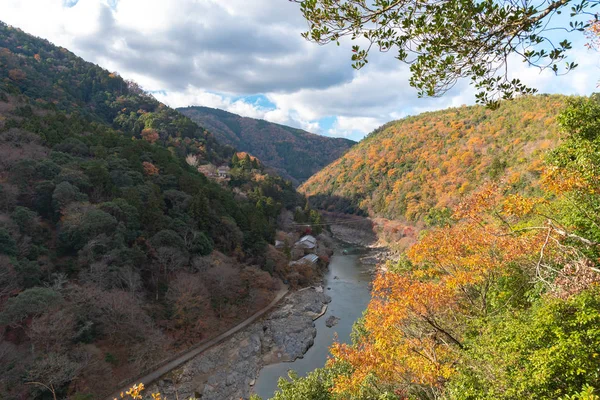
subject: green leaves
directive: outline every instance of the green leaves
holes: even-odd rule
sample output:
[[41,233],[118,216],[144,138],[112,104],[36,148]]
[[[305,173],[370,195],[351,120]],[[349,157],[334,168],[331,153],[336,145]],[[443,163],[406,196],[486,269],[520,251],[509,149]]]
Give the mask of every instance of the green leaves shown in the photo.
[[[362,0],[312,0],[300,2],[300,9],[311,28],[302,35],[307,39],[322,45],[332,42],[338,43],[344,36],[361,44],[353,45],[351,59],[353,68],[360,69],[368,63],[368,55],[373,47],[385,52],[393,49],[397,49],[396,58],[411,65],[410,85],[417,89],[419,96],[441,96],[463,78],[471,78],[471,84],[478,89],[477,102],[496,108],[498,99],[510,99],[518,95],[535,93],[536,89],[528,87],[519,81],[509,79],[507,66],[512,55],[519,57],[530,66],[550,70],[557,74],[567,73],[578,65],[570,61],[563,66],[559,62],[565,60],[567,51],[573,47],[566,38],[555,45],[545,34],[548,20],[574,0],[562,0],[541,3],[538,7],[506,1],[499,2],[495,1],[451,0],[414,2],[407,0],[376,0],[369,2]],[[583,15],[599,2],[585,0],[571,7],[571,17]],[[571,30],[583,30],[586,25],[580,21],[570,21]]]
[[[548,163],[560,177],[559,191],[565,196],[568,204],[563,207],[564,219],[563,223],[572,228],[574,232],[594,242],[600,241],[599,214],[600,216],[600,199],[597,194],[600,189],[600,103],[596,94],[589,98],[571,98],[567,107],[558,117],[559,124],[566,136],[561,144],[548,155]],[[587,249],[583,251],[597,253],[597,248]]]
[[35,287],[21,292],[18,296],[8,299],[3,311],[0,314],[0,325],[15,325],[20,323],[29,316],[42,314],[54,306],[60,303],[63,299],[59,293],[51,289],[47,288]]
[[289,380],[284,378],[280,378],[278,384],[279,388],[272,400],[303,400],[307,399],[316,400],[334,400],[333,396],[329,391],[332,385],[330,376],[331,374],[328,369],[316,369],[304,378],[300,378],[293,370],[289,374]]
[[458,376],[452,379],[449,386],[449,399],[513,399],[518,398],[555,399],[560,397],[565,399],[594,399],[589,397],[570,396],[581,391],[593,393],[586,385],[597,382],[600,375],[599,351],[600,347],[600,294],[596,288],[566,301],[542,297],[530,311],[515,312],[511,311],[485,322],[483,331],[469,343],[469,350],[460,365]]

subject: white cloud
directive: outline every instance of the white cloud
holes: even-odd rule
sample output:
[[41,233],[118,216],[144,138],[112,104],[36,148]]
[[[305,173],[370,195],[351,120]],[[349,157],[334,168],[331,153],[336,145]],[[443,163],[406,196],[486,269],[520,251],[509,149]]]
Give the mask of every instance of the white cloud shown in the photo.
[[[283,0],[180,0],[175,3],[161,0],[82,0],[67,8],[62,0],[0,0],[0,19],[67,48],[84,58],[136,81],[171,106],[203,105],[222,109],[242,115],[290,125],[323,134],[359,138],[381,124],[393,119],[425,111],[474,103],[474,89],[463,82],[441,98],[418,99],[415,90],[408,85],[409,71],[407,66],[397,62],[391,54],[373,54],[368,67],[356,72],[350,66],[348,45],[316,47],[302,39],[299,33],[307,28],[297,5]],[[581,66],[565,77],[555,77],[549,70],[541,73],[516,60],[511,61],[511,74],[536,87],[543,93],[589,94],[597,87],[599,55],[584,49],[581,42],[574,41],[573,57]],[[268,107],[238,98],[263,93],[275,107]]]
[[596,51],[587,49],[581,43],[570,52],[570,59],[575,61],[579,66],[566,75],[558,76],[548,69],[541,71],[537,68],[527,67],[523,62],[517,62],[514,57],[510,74],[511,78],[518,78],[529,85],[538,88],[540,93],[561,93],[568,94],[587,95],[594,91],[597,85],[598,78],[600,77],[600,54]]
[[221,109],[246,117],[261,119],[276,123],[288,125],[306,130],[310,132],[320,133],[321,129],[318,121],[311,121],[300,118],[297,114],[288,110],[266,108],[257,104],[240,99],[235,100],[229,95],[210,93],[200,89],[189,86],[184,92],[157,92],[152,94],[159,100],[172,107],[183,107],[193,105],[199,105]]
[[228,96],[208,92],[189,86],[185,91],[168,93],[161,92],[153,93],[156,98],[172,107],[183,107],[191,105],[200,105],[208,107],[217,108],[247,117],[256,118],[263,118],[268,111],[255,104],[248,103],[242,100],[233,100]]
[[332,128],[327,132],[328,136],[337,137],[353,137],[364,133],[365,132],[370,132],[382,125],[387,121],[375,118],[367,117],[350,117],[338,116]]

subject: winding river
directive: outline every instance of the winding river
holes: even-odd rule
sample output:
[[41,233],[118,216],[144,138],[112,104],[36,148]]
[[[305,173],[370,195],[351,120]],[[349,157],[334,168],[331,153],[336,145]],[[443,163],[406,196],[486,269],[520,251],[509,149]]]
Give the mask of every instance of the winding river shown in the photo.
[[[332,300],[328,307],[326,314],[315,321],[317,332],[314,344],[302,358],[290,363],[279,363],[266,366],[261,370],[254,387],[255,392],[264,399],[270,399],[277,389],[277,382],[280,377],[287,377],[288,370],[295,370],[299,375],[303,376],[314,369],[324,366],[329,354],[328,350],[334,339],[334,334],[337,333],[339,341],[349,342],[353,323],[362,315],[370,299],[370,288],[371,276],[368,268],[360,263],[359,255],[363,251],[353,246],[341,244],[332,257],[324,281],[325,292],[330,295]],[[331,328],[325,327],[325,321],[330,315],[340,318],[337,324]]]

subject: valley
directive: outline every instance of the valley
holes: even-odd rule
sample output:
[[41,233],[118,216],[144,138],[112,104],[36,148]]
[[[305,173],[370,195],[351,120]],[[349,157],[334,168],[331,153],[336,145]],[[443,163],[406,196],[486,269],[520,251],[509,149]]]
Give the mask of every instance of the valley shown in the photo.
[[[318,254],[310,265],[298,261],[306,254],[301,247],[292,254],[274,246],[279,238],[288,252],[305,233],[321,230],[319,213],[309,208],[290,182],[266,171],[259,159],[249,162],[234,149],[218,142],[210,132],[158,101],[134,83],[84,61],[65,49],[0,23],[0,242],[0,365],[2,398],[57,396],[101,398],[136,377],[198,343],[216,337],[268,305],[284,285],[282,279],[294,288],[308,286],[328,262],[329,250],[322,244],[312,250]],[[202,170],[205,165],[220,166],[218,174]],[[31,381],[44,382],[44,386],[25,384]]]
[[[598,73],[587,57],[580,64],[586,71],[569,80],[563,77],[580,66],[566,56],[573,43],[548,39],[543,32],[584,33],[586,56],[600,49],[600,14],[590,11],[597,4],[488,2],[444,0],[413,3],[352,0],[335,1],[245,2],[183,1],[178,4],[113,0],[61,1],[33,4],[34,0],[1,3],[0,9],[12,22],[0,22],[0,399],[13,400],[268,400],[600,400],[600,95],[588,87]],[[556,29],[549,21],[567,5],[572,6],[570,29]],[[349,51],[353,69],[340,68],[338,51]],[[19,28],[14,21],[54,40],[57,44]],[[521,69],[511,67],[514,57],[525,62]],[[383,58],[391,49],[395,54],[390,63]]]

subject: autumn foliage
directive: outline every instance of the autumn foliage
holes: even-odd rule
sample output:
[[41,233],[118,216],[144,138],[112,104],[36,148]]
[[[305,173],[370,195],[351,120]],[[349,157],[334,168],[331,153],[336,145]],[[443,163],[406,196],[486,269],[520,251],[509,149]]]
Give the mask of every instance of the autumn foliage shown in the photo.
[[144,173],[149,176],[156,175],[159,173],[159,169],[153,164],[149,162],[144,161],[142,164],[143,165]]
[[456,224],[431,231],[409,250],[402,269],[379,275],[374,282],[373,295],[363,326],[368,333],[354,346],[336,344],[332,350],[334,357],[332,362],[350,365],[353,373],[340,376],[336,382],[335,391],[356,393],[369,386],[370,379],[376,378],[378,384],[389,385],[405,393],[411,393],[417,388],[431,392],[432,397],[452,375],[461,350],[465,331],[465,320],[486,315],[497,307],[489,298],[499,280],[511,272],[511,265],[515,264],[534,269],[535,255],[543,245],[544,234],[534,231],[515,235],[499,220],[487,216],[490,211],[501,207],[501,191],[495,185],[490,185],[459,205],[455,213]]
[[156,130],[148,128],[142,130],[141,134],[142,138],[150,143],[154,143],[158,140],[159,136],[159,134]]
[[537,185],[541,171],[543,154],[558,143],[558,128],[556,117],[566,97],[542,95],[521,98],[511,102],[503,102],[498,110],[493,111],[479,106],[455,108],[422,114],[389,123],[371,133],[343,156],[310,178],[298,189],[310,197],[312,204],[327,210],[367,214],[373,216],[414,222],[424,220],[431,211],[454,207],[488,180],[497,182],[505,181],[513,191],[532,191]]
[[[451,215],[436,214],[436,224],[422,235],[398,263],[389,263],[374,281],[372,298],[365,315],[356,325],[352,344],[336,343],[331,350],[333,356],[322,374],[329,399],[397,398],[402,399],[514,399],[518,398],[555,399],[597,399],[599,366],[597,361],[600,332],[595,328],[600,321],[600,271],[598,267],[600,235],[600,204],[597,197],[600,192],[600,129],[598,125],[600,106],[597,96],[570,99],[557,120],[564,140],[546,155],[540,172],[542,177],[535,192],[515,191],[510,181],[486,182],[453,207]],[[302,390],[302,386],[295,382],[285,390]],[[318,375],[313,375],[301,382],[307,384]]]

